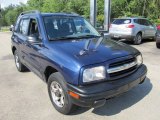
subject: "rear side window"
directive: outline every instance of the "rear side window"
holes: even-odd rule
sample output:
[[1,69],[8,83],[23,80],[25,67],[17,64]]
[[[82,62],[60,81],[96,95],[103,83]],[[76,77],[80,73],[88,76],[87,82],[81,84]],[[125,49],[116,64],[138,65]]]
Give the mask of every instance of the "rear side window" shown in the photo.
[[140,25],[149,26],[153,24],[149,21],[145,19],[135,19],[134,22]]
[[140,24],[140,20],[138,19],[134,19],[134,23]]
[[115,19],[112,24],[120,25],[121,24],[127,24],[131,23],[131,19]]
[[141,19],[141,25],[148,26],[149,26],[149,24],[147,20],[143,19]]

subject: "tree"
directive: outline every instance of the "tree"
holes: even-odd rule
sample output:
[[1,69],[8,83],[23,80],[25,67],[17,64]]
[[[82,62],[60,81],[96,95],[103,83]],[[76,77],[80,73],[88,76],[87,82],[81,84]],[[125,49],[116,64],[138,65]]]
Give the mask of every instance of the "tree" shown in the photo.
[[28,0],[27,4],[28,6],[27,5],[27,10],[40,10],[41,11],[43,7],[44,1],[46,0]]
[[8,26],[9,25],[14,24],[17,17],[17,15],[16,11],[12,10],[14,11],[8,11],[6,15],[5,14],[5,18]]
[[88,2],[89,4],[89,0],[82,0],[84,1],[80,0],[57,0],[59,1],[55,0],[44,0],[44,4],[42,10],[42,11],[47,12],[73,12],[77,13],[81,15],[85,15],[86,12],[85,11],[87,10],[86,6],[89,7],[88,4],[89,6]]
[[42,11],[47,12],[61,12],[65,11],[65,10],[67,3],[68,0],[57,0],[59,1],[55,0],[45,0],[44,3],[42,10]]

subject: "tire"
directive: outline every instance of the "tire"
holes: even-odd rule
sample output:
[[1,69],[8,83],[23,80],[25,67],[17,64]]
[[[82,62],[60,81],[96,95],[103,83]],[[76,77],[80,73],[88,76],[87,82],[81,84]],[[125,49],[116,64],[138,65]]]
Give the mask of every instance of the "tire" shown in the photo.
[[16,67],[19,72],[23,72],[27,70],[27,69],[21,62],[19,57],[18,52],[19,51],[15,50],[14,55],[15,63]]
[[156,42],[156,47],[160,49],[160,42],[159,44],[157,43]]
[[137,45],[141,44],[142,42],[142,37],[141,33],[139,33],[135,36],[134,40],[134,44]]
[[66,83],[62,75],[58,72],[51,74],[48,80],[48,91],[50,99],[53,105],[57,111],[61,113],[66,115],[71,113],[72,111],[75,107],[75,106],[71,101],[70,96],[68,94],[68,89],[66,85]]

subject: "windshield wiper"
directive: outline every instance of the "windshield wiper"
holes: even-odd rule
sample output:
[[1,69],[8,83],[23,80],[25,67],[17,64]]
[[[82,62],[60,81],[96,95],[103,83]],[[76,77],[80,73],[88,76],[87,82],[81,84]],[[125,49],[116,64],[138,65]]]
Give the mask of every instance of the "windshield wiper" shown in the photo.
[[75,39],[88,38],[95,38],[100,37],[102,36],[92,35],[85,35],[83,36],[73,36],[75,37],[71,36],[73,37],[69,36],[61,37],[49,38],[49,40],[54,40],[52,41],[57,40],[62,40]]
[[54,40],[52,41],[57,40],[65,40],[72,39],[76,39],[78,37],[69,37],[65,36],[67,37],[59,37],[53,38],[49,38],[49,40]]
[[79,36],[77,37],[80,38],[93,38],[102,37],[97,35],[93,35],[87,34],[89,35]]

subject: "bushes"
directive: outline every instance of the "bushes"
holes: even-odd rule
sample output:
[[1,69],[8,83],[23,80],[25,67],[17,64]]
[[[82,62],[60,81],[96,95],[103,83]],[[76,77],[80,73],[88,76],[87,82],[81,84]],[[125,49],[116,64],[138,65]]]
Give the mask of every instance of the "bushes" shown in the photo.
[[9,31],[10,26],[9,28],[9,26],[4,26],[6,27],[1,27],[0,32],[4,32]]

